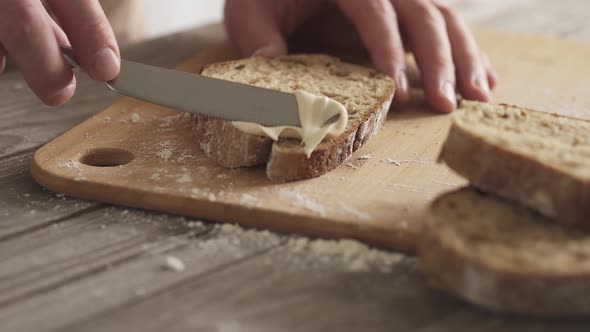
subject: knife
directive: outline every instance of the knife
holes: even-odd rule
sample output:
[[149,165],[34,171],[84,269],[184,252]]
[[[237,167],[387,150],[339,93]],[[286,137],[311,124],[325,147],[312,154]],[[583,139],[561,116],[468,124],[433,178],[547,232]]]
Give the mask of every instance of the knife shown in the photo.
[[[253,122],[266,126],[290,126],[301,127],[296,95],[205,76],[157,67],[121,59],[121,64],[119,76],[106,84],[110,89],[121,94],[174,109],[215,118],[233,121]],[[81,69],[71,47],[59,45],[65,60],[74,68]]]

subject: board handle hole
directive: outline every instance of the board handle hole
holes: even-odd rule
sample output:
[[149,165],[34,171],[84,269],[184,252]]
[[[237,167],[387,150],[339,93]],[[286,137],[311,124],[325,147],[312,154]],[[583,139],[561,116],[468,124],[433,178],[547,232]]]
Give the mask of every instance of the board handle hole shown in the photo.
[[101,148],[99,149],[94,149],[87,152],[80,160],[81,163],[89,166],[98,167],[113,167],[122,166],[127,164],[131,162],[135,157],[131,152],[121,149],[113,148]]

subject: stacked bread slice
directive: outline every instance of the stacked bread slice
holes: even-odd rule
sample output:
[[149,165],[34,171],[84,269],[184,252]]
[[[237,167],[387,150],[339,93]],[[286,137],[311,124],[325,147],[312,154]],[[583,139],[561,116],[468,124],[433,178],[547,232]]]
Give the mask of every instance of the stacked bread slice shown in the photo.
[[468,301],[497,311],[548,316],[577,316],[590,314],[590,298],[586,295],[590,288],[590,234],[583,230],[590,228],[590,122],[506,105],[496,105],[474,102],[463,102],[460,108],[453,116],[453,123],[440,157],[446,164],[469,180],[473,187],[442,195],[433,203],[425,218],[425,235],[419,246],[422,266],[431,285],[447,291]]

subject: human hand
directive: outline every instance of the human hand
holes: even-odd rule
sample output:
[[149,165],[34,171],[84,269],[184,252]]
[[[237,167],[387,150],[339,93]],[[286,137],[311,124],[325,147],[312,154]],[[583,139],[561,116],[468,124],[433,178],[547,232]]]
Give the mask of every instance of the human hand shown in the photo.
[[412,51],[421,73],[426,99],[432,107],[441,112],[450,112],[456,108],[456,88],[467,99],[486,101],[490,99],[490,89],[496,85],[497,78],[486,55],[480,50],[466,24],[453,11],[434,0],[227,0],[225,8],[225,23],[229,36],[244,56],[258,55],[263,56],[274,56],[287,53],[287,38],[304,33],[300,38],[330,46],[366,47],[376,68],[396,80],[396,101],[406,102],[410,97],[405,50]]
[[60,22],[61,27],[52,19],[40,0],[0,0],[0,74],[5,67],[6,55],[9,54],[22,73],[27,83],[34,93],[45,103],[53,106],[63,104],[71,98],[75,91],[76,83],[71,67],[65,62],[57,44],[71,45],[82,68],[91,78],[100,81],[110,81],[118,75],[120,67],[119,51],[114,34],[98,0],[46,0],[47,4]]

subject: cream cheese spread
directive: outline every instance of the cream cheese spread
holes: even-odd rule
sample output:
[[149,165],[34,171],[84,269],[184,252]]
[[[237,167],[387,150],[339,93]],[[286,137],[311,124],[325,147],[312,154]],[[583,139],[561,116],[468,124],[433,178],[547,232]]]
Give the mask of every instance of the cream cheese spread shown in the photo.
[[[303,148],[308,158],[316,148],[324,139],[338,136],[342,134],[346,127],[348,119],[347,111],[343,105],[337,101],[324,96],[320,96],[301,90],[297,90],[293,93],[296,97],[301,124],[301,127],[284,126],[270,127],[266,127],[255,123],[235,121],[231,123],[240,130],[246,133],[254,135],[267,136],[275,141],[281,138],[290,138],[301,139]],[[340,115],[336,122],[326,124],[327,120],[336,115]]]

